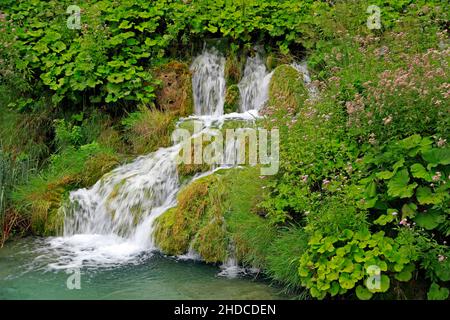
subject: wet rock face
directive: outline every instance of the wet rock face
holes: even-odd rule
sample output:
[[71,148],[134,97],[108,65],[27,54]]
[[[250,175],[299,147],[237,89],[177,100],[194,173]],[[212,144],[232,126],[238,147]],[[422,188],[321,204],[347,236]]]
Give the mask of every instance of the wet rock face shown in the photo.
[[231,86],[227,88],[227,92],[225,98],[224,112],[225,114],[229,113],[238,112],[239,110],[240,95],[239,88],[237,85],[231,85]]
[[181,116],[186,116],[192,113],[193,106],[191,74],[187,65],[176,61],[173,61],[159,68],[155,73],[157,79],[161,81],[161,85],[159,89],[156,93],[156,104],[161,111],[166,111],[174,113]]

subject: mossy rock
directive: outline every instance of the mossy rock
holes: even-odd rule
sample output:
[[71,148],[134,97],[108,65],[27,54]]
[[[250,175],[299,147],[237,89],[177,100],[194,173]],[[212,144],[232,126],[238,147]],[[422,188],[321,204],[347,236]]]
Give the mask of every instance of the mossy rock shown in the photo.
[[287,111],[294,114],[297,111],[303,106],[305,101],[308,97],[308,92],[303,81],[303,75],[300,73],[293,67],[289,65],[280,65],[275,70],[269,86],[269,101],[268,108],[274,111]]
[[242,73],[244,69],[245,61],[245,59],[243,59],[234,54],[227,56],[225,66],[225,75],[226,83],[229,85],[235,85],[239,83],[242,77]]
[[157,79],[161,81],[161,87],[156,92],[156,104],[161,111],[171,112],[178,116],[187,116],[193,113],[193,109],[194,105],[193,100],[192,85],[191,74],[189,70],[189,66],[183,63],[177,61],[173,61],[165,65],[158,67],[154,72]]
[[224,106],[224,112],[225,114],[229,113],[238,112],[239,110],[240,93],[239,88],[237,85],[232,85],[227,88],[227,89]]
[[[61,199],[56,201],[43,200],[39,200],[32,203],[31,225],[31,229],[33,234],[41,236],[54,236],[62,234],[63,227],[64,223],[64,216],[63,212],[60,208]],[[58,196],[62,198],[62,195]]]
[[211,196],[213,185],[219,180],[214,176],[208,176],[195,181],[181,190],[177,198],[178,202],[178,206],[167,211],[155,220],[155,226],[154,239],[157,246],[161,248],[163,252],[173,255],[179,255],[187,252],[191,243],[201,228],[207,224],[212,218],[217,210],[216,206],[221,204],[213,201],[214,197]]
[[157,218],[155,222],[156,226],[154,234],[155,241],[159,248],[165,253],[173,255],[179,255],[184,253],[188,250],[190,238],[188,230],[184,228],[179,228],[180,221],[178,221],[177,213],[178,209],[176,207],[168,210],[164,214]]
[[258,205],[264,194],[264,188],[271,180],[259,178],[259,167],[247,167],[242,169],[236,169],[220,170],[213,174],[195,181],[179,192],[178,199],[178,207],[169,210],[158,218],[155,222],[155,242],[166,254],[179,255],[188,251],[191,246],[207,263],[219,263],[225,261],[230,253],[228,251],[230,241],[236,244],[236,253],[240,261],[252,265],[262,266],[265,259],[265,252],[273,238],[273,227],[266,222],[259,214]]
[[[196,174],[206,172],[212,169],[211,165],[203,162],[203,160],[201,164],[195,164],[194,142],[193,139],[195,138],[191,138],[191,154],[189,155],[190,159],[189,163],[179,163],[177,166],[177,171],[180,178],[181,182],[183,182],[187,179],[192,177]],[[212,142],[206,140],[202,139],[202,151]],[[180,150],[180,157],[182,152]],[[197,137],[198,140],[201,137]],[[202,156],[203,158],[203,153]]]
[[178,124],[177,128],[182,129],[188,130],[192,136],[193,133],[194,135],[195,127],[195,123],[199,121],[198,120],[192,119],[185,119],[184,121]]
[[116,155],[104,153],[100,153],[95,155],[87,160],[84,166],[84,169],[80,176],[81,182],[84,186],[90,186],[94,184],[105,174],[113,170],[119,163],[119,159]]

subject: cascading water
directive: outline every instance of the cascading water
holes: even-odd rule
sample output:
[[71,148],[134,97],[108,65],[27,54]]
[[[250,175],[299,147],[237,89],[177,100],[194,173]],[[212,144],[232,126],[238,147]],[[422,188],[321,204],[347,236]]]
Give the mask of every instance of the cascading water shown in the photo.
[[252,110],[259,110],[268,99],[269,86],[272,74],[273,73],[268,73],[265,65],[260,53],[256,53],[255,57],[248,57],[244,71],[244,75],[238,86],[239,88],[241,98],[240,105],[240,112],[246,112]]
[[221,116],[223,113],[226,86],[225,77],[225,58],[217,52],[215,48],[209,49],[205,48],[202,54],[195,59],[191,67],[193,74],[192,80],[195,111],[195,115],[208,115]]
[[[180,187],[176,165],[176,158],[182,146],[175,145],[169,148],[162,148],[155,152],[137,159],[131,163],[117,168],[103,177],[91,189],[81,189],[71,193],[67,204],[62,208],[65,212],[64,231],[63,237],[51,238],[49,242],[52,248],[63,253],[58,261],[50,266],[54,268],[65,268],[86,265],[94,266],[115,264],[134,260],[144,252],[150,252],[155,248],[151,237],[154,220],[169,208],[176,205],[176,196]],[[225,86],[224,69],[225,59],[214,49],[206,49],[192,63],[195,114],[200,117],[213,117],[219,120],[223,113]],[[208,130],[208,124],[204,124],[204,130]]]
[[[175,145],[168,148],[162,148],[155,152],[141,157],[130,163],[117,168],[100,179],[93,187],[72,192],[69,198],[69,203],[61,209],[65,211],[64,236],[49,239],[50,249],[57,251],[59,259],[49,267],[56,269],[86,266],[100,266],[139,261],[139,257],[156,249],[152,241],[152,230],[154,220],[169,208],[176,205],[176,197],[180,187],[176,165],[176,159],[182,145]],[[268,87],[272,74],[267,72],[262,59],[259,55],[248,59],[242,80],[239,86],[241,93],[241,113],[223,115],[223,108],[225,93],[224,65],[225,59],[214,49],[205,50],[192,63],[195,115],[180,121],[195,119],[202,122],[202,132],[207,132],[212,125],[219,126],[227,119],[252,120],[268,98]],[[233,252],[230,252],[230,261],[225,262],[223,268],[225,274],[236,273],[237,264],[233,259]],[[182,257],[189,259],[199,257],[192,251]]]

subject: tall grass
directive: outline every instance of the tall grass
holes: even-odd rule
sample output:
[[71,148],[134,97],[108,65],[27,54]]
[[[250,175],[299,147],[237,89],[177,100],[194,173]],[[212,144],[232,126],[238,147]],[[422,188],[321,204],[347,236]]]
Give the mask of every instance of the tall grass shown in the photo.
[[4,153],[0,148],[0,247],[2,247],[4,243],[14,230],[17,227],[21,225],[25,226],[26,222],[24,218],[14,213],[14,211],[9,209],[11,191],[15,188],[14,187],[29,180],[30,176],[34,174],[37,170],[38,166],[38,162],[28,158],[20,159],[15,159],[8,154]]

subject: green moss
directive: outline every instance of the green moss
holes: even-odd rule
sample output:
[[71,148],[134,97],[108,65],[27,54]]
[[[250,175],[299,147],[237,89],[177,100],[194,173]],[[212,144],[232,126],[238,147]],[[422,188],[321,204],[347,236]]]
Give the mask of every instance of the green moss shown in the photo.
[[98,181],[100,177],[114,169],[119,163],[119,159],[117,155],[113,154],[105,153],[99,153],[88,159],[85,163],[83,170],[80,174],[81,183],[85,186],[90,186],[94,184]]
[[252,168],[221,170],[210,176],[195,181],[180,192],[178,199],[178,207],[167,212],[156,220],[155,241],[166,252],[172,254],[181,254],[187,251],[192,240],[194,248],[206,262],[221,262],[226,258],[229,238],[235,243],[239,260],[253,266],[262,266],[266,249],[272,240],[273,228],[261,217],[257,213],[257,206],[264,194],[262,187],[266,185],[268,180],[259,178],[259,168]]
[[[190,163],[188,164],[183,162],[178,164],[177,167],[178,174],[182,183],[196,174],[206,172],[211,170],[211,165],[203,162],[203,160],[201,164],[194,164],[194,138],[191,138],[191,148]],[[206,140],[202,138],[202,151],[212,142]],[[195,138],[200,140],[200,137]],[[180,153],[181,156],[181,150]]]
[[228,240],[228,236],[224,219],[221,217],[213,217],[213,219],[199,230],[197,234],[193,243],[193,249],[202,257],[205,262],[210,263],[217,263],[225,261],[227,257]]
[[186,120],[180,123],[179,122],[178,128],[187,130],[191,133],[189,134],[193,134],[195,130],[195,125],[198,120]]
[[47,199],[39,199],[32,202],[31,207],[31,229],[34,234],[44,236],[53,236],[61,234],[63,228],[64,218],[63,212],[59,209],[62,202],[63,195],[61,190],[53,190],[53,193],[46,193]]
[[174,255],[179,255],[187,252],[192,241],[202,227],[206,225],[210,220],[220,212],[220,201],[215,201],[216,197],[222,196],[217,192],[218,185],[213,183],[218,181],[215,176],[209,176],[195,181],[181,190],[177,198],[178,202],[178,206],[168,211],[156,219],[155,224],[155,243],[166,253]]
[[239,89],[237,85],[231,85],[231,86],[227,88],[226,97],[225,95],[224,113],[229,113],[238,112],[239,110],[239,106],[240,94]]
[[275,230],[259,213],[258,205],[266,194],[266,190],[270,177],[260,178],[259,167],[247,167],[243,169],[233,169],[220,172],[224,177],[227,182],[227,203],[225,217],[231,237],[235,246],[237,259],[241,262],[247,265],[257,267],[263,267],[265,263],[266,251],[269,245],[275,236]]
[[177,216],[177,208],[172,208],[167,211],[162,215],[155,220],[156,226],[154,235],[156,243],[165,253],[174,255],[178,255],[182,254],[187,251],[189,247],[189,243],[190,237],[188,229],[182,228],[178,225],[184,221],[180,221]]
[[304,105],[304,101],[308,98],[308,92],[303,81],[303,77],[296,69],[289,65],[280,65],[275,70],[269,86],[269,108],[276,110],[280,110],[293,112]]
[[170,209],[156,220],[155,237],[156,244],[166,253],[174,255],[179,255],[187,252],[191,246],[202,258],[206,263],[219,263],[225,261],[229,254],[228,250],[230,241],[234,244],[235,250],[234,254],[240,263],[247,266],[260,268],[278,282],[285,284],[290,291],[295,291],[299,287],[298,271],[298,260],[306,244],[307,237],[303,229],[295,228],[280,231],[267,220],[258,205],[267,194],[267,187],[271,181],[270,177],[261,178],[258,166],[216,171],[213,175],[195,181],[182,190],[178,197],[178,207]]

